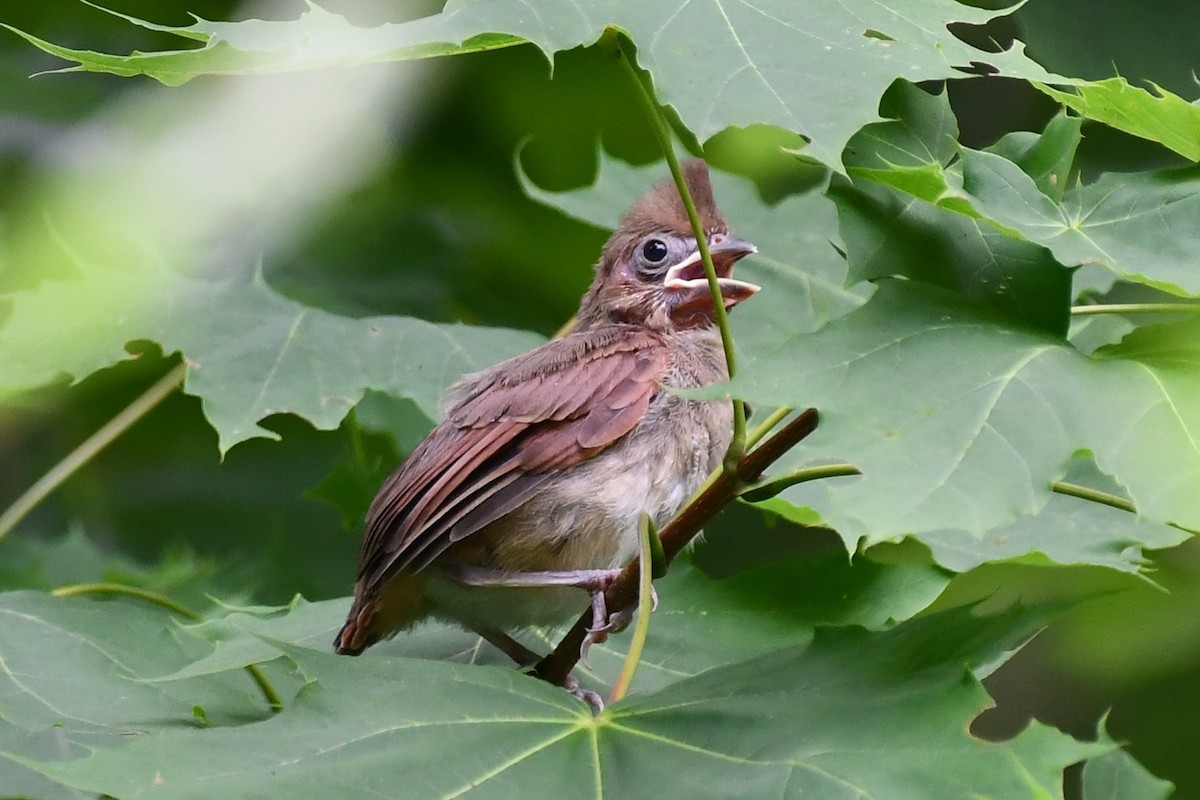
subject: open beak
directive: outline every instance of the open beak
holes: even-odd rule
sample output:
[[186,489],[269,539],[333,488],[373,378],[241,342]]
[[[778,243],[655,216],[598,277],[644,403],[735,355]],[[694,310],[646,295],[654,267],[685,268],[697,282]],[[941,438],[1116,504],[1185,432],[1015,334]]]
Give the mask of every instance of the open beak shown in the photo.
[[[708,309],[711,317],[711,296],[698,249],[686,259],[668,270],[664,278],[664,287],[670,295],[674,315],[692,315]],[[711,241],[709,247],[725,307],[730,308],[758,292],[761,287],[731,278],[734,263],[747,255],[757,252],[757,248],[751,243],[727,235],[717,234]]]

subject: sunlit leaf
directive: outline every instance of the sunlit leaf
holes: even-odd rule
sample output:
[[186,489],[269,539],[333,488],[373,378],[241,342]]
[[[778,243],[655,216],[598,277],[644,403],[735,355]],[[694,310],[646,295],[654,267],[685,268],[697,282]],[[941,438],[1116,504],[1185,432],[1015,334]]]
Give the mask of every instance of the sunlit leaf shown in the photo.
[[1120,749],[1089,759],[1085,764],[1083,771],[1083,800],[1165,800],[1173,795],[1174,788],[1170,782],[1157,778],[1145,769],[1124,750]]
[[1058,101],[1087,118],[1099,121],[1119,130],[1160,143],[1192,161],[1200,161],[1200,107],[1190,103],[1161,87],[1152,84],[1153,92],[1142,88],[1131,86],[1124,78],[1117,77],[1091,83],[1081,84],[1067,91],[1037,83],[1033,84]]
[[[814,508],[852,544],[862,535],[872,540],[952,528],[973,536],[1040,510],[1050,498],[1050,488],[1075,450],[1091,449],[1101,469],[1124,486],[1142,514],[1153,520],[1200,526],[1200,496],[1191,490],[1200,476],[1200,373],[1195,322],[1147,328],[1089,359],[1056,338],[1014,329],[948,295],[900,282],[885,283],[868,304],[814,334],[799,336],[771,352],[754,354],[732,386],[751,402],[821,408],[822,427],[789,458],[793,466],[835,460],[853,462],[865,475],[796,486],[781,495],[795,504]],[[1164,469],[1168,482],[1152,477]]]
[[[165,271],[141,273],[98,271],[81,280],[50,283],[11,298],[12,313],[0,333],[0,361],[6,392],[37,385],[63,374],[79,377],[127,357],[126,344],[143,338],[158,342],[166,352],[181,351],[189,367],[186,390],[202,398],[206,415],[219,433],[222,451],[253,436],[274,436],[256,424],[270,414],[291,413],[304,417],[319,428],[334,428],[369,388],[413,399],[432,418],[436,418],[440,392],[464,373],[481,368],[537,344],[538,337],[523,332],[491,330],[458,325],[438,325],[407,318],[383,317],[350,320],[279,296],[260,279],[215,281],[184,277]],[[101,326],[89,310],[99,292],[112,299],[110,323]],[[58,338],[46,340],[45,319],[61,319]]]
[[118,56],[62,47],[9,27],[32,45],[77,64],[73,69],[148,76],[173,85],[204,74],[254,73],[451,55],[531,42],[548,55],[595,42],[610,25],[628,33],[638,45],[638,60],[651,72],[662,100],[676,108],[687,125],[703,140],[728,127],[765,123],[802,133],[812,141],[806,153],[836,167],[844,144],[859,127],[876,119],[877,100],[897,77],[912,82],[960,77],[963,69],[978,63],[992,64],[1005,74],[1053,82],[1065,80],[1044,71],[1017,48],[997,54],[981,51],[949,33],[950,23],[982,25],[998,13],[944,0],[929,0],[902,12],[874,4],[855,9],[831,2],[800,6],[781,0],[762,6],[711,2],[648,6],[636,0],[606,2],[596,7],[540,6],[510,0],[451,2],[440,15],[362,29],[314,4],[295,21],[198,22],[174,28],[125,17],[136,24],[204,43],[201,48]]

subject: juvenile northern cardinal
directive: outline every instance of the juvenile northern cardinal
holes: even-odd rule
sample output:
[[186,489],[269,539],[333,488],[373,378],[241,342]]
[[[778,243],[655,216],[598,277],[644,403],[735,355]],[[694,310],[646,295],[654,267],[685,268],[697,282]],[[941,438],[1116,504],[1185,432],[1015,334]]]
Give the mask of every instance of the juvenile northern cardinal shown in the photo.
[[[445,418],[383,484],[368,512],[353,605],[334,645],[338,653],[357,654],[380,640],[430,617],[451,621],[476,632],[521,663],[538,658],[506,632],[533,625],[559,623],[578,614],[581,588],[593,594],[595,642],[614,626],[603,604],[603,590],[638,551],[638,524],[643,512],[661,527],[720,462],[732,435],[732,408],[728,401],[684,399],[663,389],[699,387],[729,377],[709,290],[690,223],[675,185],[669,181],[654,188],[633,205],[603,248],[593,283],[582,300],[571,334],[460,380],[445,398]],[[684,176],[701,218],[726,308],[747,299],[760,287],[730,277],[735,263],[756,248],[732,236],[715,203],[704,162],[686,162]]]

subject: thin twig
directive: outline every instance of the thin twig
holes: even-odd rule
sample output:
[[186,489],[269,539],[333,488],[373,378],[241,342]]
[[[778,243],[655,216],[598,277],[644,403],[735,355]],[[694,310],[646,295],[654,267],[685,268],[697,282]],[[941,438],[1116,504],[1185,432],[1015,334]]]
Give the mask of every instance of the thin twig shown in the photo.
[[[757,480],[768,467],[815,430],[818,422],[818,412],[810,407],[756,448],[742,456],[733,474],[722,470],[704,492],[687,504],[661,532],[665,560],[668,565],[718,512],[735,499],[745,484]],[[535,667],[534,674],[557,685],[562,685],[580,658],[580,649],[592,620],[590,608],[579,619],[554,650]],[[640,571],[638,559],[627,566],[605,593],[606,606],[611,609],[627,608],[636,600]]]
[[110,443],[168,396],[181,384],[187,373],[187,365],[180,363],[48,471],[8,507],[0,517],[0,539],[4,538],[43,500]]

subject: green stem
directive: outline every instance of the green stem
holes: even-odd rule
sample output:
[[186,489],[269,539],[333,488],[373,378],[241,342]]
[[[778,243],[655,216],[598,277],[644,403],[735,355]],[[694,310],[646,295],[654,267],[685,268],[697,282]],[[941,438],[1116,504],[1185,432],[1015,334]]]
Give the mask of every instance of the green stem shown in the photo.
[[110,443],[168,396],[181,384],[187,373],[187,365],[180,363],[53,467],[10,505],[0,517],[0,539],[2,539],[43,500]]
[[650,518],[644,512],[639,519],[639,541],[640,545],[638,603],[636,619],[627,655],[609,698],[609,704],[617,702],[628,693],[642,656],[647,638],[652,607],[652,579],[653,565],[650,532]]
[[[836,463],[798,469],[774,479],[749,486],[740,493],[740,498],[750,502],[758,502],[775,496],[791,486],[814,480],[863,474],[857,467],[849,463]],[[1099,490],[1064,481],[1056,481],[1051,484],[1053,492],[1101,504],[1132,513],[1137,513],[1135,505],[1128,499]]]
[[[793,411],[793,408],[783,407],[775,411],[759,424],[747,435],[746,446],[747,451],[751,449]],[[724,464],[710,473],[703,482],[684,504],[689,505],[705,492],[725,471]]]
[[739,494],[740,498],[749,502],[758,502],[775,496],[789,487],[805,482],[835,477],[858,475],[863,473],[851,463],[839,463],[801,468],[777,478],[747,487]]
[[1200,304],[1194,303],[1130,303],[1126,304],[1098,304],[1073,306],[1070,313],[1074,316],[1106,314],[1163,313],[1200,313]]
[[748,433],[745,446],[747,450],[753,447],[768,433],[772,430],[789,415],[794,411],[789,407],[781,407],[772,413],[752,430]]
[[[849,463],[837,463],[798,469],[780,477],[767,481],[749,486],[740,493],[740,498],[750,502],[758,502],[775,496],[791,486],[814,480],[863,474],[857,467]],[[1052,483],[1053,492],[1105,505],[1131,513],[1138,513],[1133,501],[1107,492],[1060,480]]]
[[[662,117],[653,94],[643,81],[617,32],[611,28],[605,31],[604,38],[610,51],[615,51],[625,68],[625,72],[633,84],[666,160],[690,222],[704,269],[712,300],[715,320],[719,329],[729,376],[733,378],[737,371],[735,350],[717,274],[711,257],[705,232],[693,199],[690,194],[676,154],[670,132]],[[742,400],[733,399],[734,424],[731,441],[723,460],[723,467],[728,474],[735,474],[738,463],[747,448],[745,407]]]
[[1054,492],[1101,504],[1132,513],[1137,513],[1136,507],[1130,500],[1105,492],[1076,484],[1063,481],[1056,481],[1051,485]]
[[177,615],[190,621],[202,621],[200,615],[166,596],[140,587],[110,582],[97,582],[66,585],[52,590],[51,595],[58,597],[68,597],[101,594],[109,594],[133,597],[168,610]]
[[[197,623],[203,619],[200,615],[166,596],[140,587],[108,582],[97,582],[67,585],[54,590],[50,593],[57,597],[69,597],[101,594],[132,597],[168,610],[180,617]],[[283,703],[281,698],[256,664],[249,664],[244,667],[258,687],[273,714],[283,710]]]
[[574,329],[577,323],[577,315],[573,315],[550,337],[554,340],[560,339],[571,333]]
[[347,415],[347,426],[350,438],[352,451],[356,466],[360,471],[367,472],[367,462],[365,449],[363,440],[362,431],[357,421],[356,410],[352,408]]

